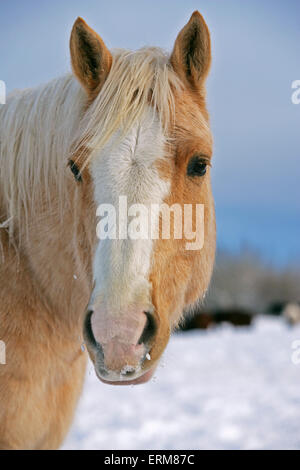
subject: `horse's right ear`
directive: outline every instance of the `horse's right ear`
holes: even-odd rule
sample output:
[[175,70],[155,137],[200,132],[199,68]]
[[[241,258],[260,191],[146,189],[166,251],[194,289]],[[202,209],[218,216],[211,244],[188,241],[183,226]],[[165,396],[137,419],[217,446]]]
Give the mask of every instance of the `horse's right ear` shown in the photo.
[[112,55],[105,45],[103,41],[97,33],[90,28],[82,18],[78,18],[74,24],[71,35],[70,42],[71,61],[74,74],[87,92],[90,98],[93,98],[100,89],[107,77],[111,67],[112,61]]

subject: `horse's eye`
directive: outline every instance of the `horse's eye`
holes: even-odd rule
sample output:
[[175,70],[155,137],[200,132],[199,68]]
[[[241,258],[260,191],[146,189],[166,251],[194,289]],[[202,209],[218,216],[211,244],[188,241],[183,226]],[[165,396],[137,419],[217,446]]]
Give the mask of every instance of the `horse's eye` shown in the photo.
[[75,178],[79,183],[80,181],[81,183],[82,179],[81,173],[78,167],[73,160],[70,160],[69,163],[70,168]]
[[207,164],[208,166],[207,160],[198,156],[193,156],[190,160],[187,167],[187,175],[190,176],[200,176],[200,177],[205,175],[207,170]]

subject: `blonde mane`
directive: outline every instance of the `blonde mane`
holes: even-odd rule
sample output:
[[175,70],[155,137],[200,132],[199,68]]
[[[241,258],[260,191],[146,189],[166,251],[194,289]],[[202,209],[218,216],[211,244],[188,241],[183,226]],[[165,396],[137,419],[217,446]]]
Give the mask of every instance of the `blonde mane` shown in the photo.
[[144,48],[135,52],[120,50],[114,51],[112,67],[108,77],[98,96],[88,107],[86,94],[71,74],[54,80],[41,87],[16,92],[10,95],[6,105],[0,107],[0,224],[7,227],[12,235],[14,227],[28,223],[28,215],[41,200],[53,198],[53,187],[57,187],[55,197],[64,204],[69,198],[65,188],[65,175],[68,157],[82,148],[88,149],[89,158],[108,141],[119,128],[124,133],[132,126],[138,122],[151,101],[153,111],[157,110],[164,129],[169,124],[174,108],[173,91],[181,86],[179,80],[169,64],[169,56],[157,48]]

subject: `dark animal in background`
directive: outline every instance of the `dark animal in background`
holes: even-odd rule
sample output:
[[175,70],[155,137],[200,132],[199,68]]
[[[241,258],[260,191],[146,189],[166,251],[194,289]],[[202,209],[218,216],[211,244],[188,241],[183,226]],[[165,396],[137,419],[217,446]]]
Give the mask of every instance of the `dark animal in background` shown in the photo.
[[300,323],[300,302],[277,301],[270,304],[267,310],[266,314],[273,316],[282,317],[291,325],[296,325]]
[[227,323],[232,325],[236,327],[241,327],[250,326],[255,316],[255,313],[249,310],[243,309],[234,308],[230,309],[220,309],[212,311],[200,311],[196,312],[193,316],[187,318],[181,326],[180,330],[185,331],[195,329],[207,329],[223,323]]
[[288,303],[287,301],[273,301],[268,307],[266,311],[266,314],[273,316],[281,316],[285,308]]

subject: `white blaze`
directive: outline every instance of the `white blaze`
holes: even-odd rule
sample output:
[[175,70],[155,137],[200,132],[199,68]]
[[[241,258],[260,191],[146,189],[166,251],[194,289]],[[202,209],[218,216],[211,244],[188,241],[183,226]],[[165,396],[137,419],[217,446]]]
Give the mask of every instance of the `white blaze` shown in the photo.
[[[135,204],[141,204],[150,209],[151,204],[161,204],[169,192],[169,183],[160,178],[156,165],[157,161],[164,157],[165,145],[165,140],[159,120],[149,106],[140,123],[132,128],[129,134],[121,138],[118,132],[91,162],[91,169],[95,190],[95,198],[97,205],[108,204],[114,206],[117,216],[119,212],[119,205],[120,197],[126,196],[128,209]],[[94,261],[94,273],[95,287],[89,307],[102,305],[109,314],[118,316],[131,305],[142,305],[151,307],[151,287],[149,281],[153,243],[150,236],[146,239],[131,239],[125,236],[120,237],[117,229],[117,239],[111,239],[99,240]],[[128,221],[129,226],[131,219],[129,210]]]

